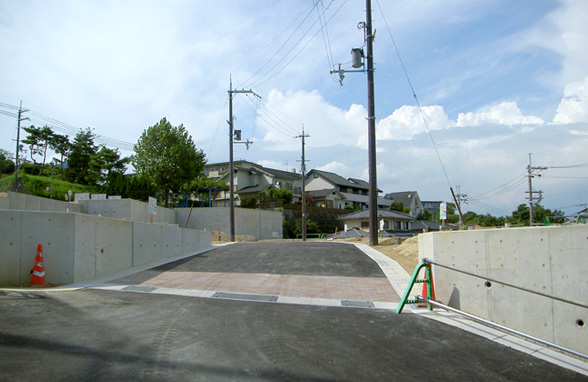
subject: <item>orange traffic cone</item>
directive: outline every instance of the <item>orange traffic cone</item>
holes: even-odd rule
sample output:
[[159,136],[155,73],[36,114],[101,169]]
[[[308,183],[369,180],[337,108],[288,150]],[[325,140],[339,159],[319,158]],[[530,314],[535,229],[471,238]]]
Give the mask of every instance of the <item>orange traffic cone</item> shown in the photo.
[[43,264],[42,245],[38,243],[34,266],[31,272],[31,279],[30,286],[45,286],[45,273]]
[[[436,300],[435,295],[433,278],[432,271],[431,269],[430,281],[431,279],[431,295],[433,296],[428,296],[428,291],[427,284],[425,281],[423,284],[422,293],[422,297],[435,301]],[[427,303],[420,303],[416,305],[418,306],[416,307],[427,307]],[[425,268],[424,275],[425,280],[427,277],[427,272],[428,274],[427,268]]]

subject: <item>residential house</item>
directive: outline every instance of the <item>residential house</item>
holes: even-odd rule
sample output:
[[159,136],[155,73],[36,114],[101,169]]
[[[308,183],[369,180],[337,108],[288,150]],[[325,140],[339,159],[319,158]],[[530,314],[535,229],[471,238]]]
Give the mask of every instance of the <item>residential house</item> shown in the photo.
[[[343,209],[348,206],[358,206],[362,209],[367,209],[369,205],[369,183],[360,179],[352,178],[346,179],[337,174],[325,171],[313,169],[306,175],[305,182],[305,189],[311,197],[315,206]],[[378,197],[378,208],[389,208],[393,202],[384,198]],[[377,192],[382,192],[379,188]]]
[[445,202],[440,201],[422,201],[423,207],[424,209],[430,213],[433,218],[438,219],[439,219],[440,215],[440,205]]
[[[248,161],[240,160],[234,162],[234,172],[233,179],[236,205],[240,205],[240,200],[245,197],[254,197],[260,192],[271,187],[280,188],[284,188],[292,191],[293,195],[293,202],[300,200],[302,195],[302,176],[294,170],[292,172],[268,168]],[[219,163],[207,164],[204,169],[205,175],[210,178],[216,178],[225,183],[230,185],[229,170],[229,162]],[[229,200],[229,191],[220,193],[215,201],[217,205],[222,205]]]
[[418,194],[416,191],[408,191],[406,192],[399,192],[386,194],[384,198],[389,200],[393,203],[401,202],[404,208],[410,209],[410,215],[415,218],[424,213],[424,207]]
[[[383,226],[383,230],[390,232],[410,232],[412,229],[412,225],[414,218],[406,214],[388,210],[383,210],[379,209],[377,212],[378,220],[379,224],[378,229]],[[357,228],[365,230],[369,230],[369,210],[363,210],[338,217],[343,220],[348,230],[349,229]]]

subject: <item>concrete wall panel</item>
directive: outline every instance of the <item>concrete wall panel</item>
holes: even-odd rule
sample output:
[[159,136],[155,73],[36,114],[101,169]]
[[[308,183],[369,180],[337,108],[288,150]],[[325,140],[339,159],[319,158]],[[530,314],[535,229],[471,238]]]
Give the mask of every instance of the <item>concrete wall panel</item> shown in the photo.
[[[588,309],[568,303],[564,303],[538,294],[544,294],[588,305],[588,279],[585,272],[588,267],[588,225],[579,225],[431,233],[419,235],[419,256],[430,258],[439,263],[480,276],[476,277],[434,266],[436,296],[439,301],[462,310],[534,336],[583,353],[588,355],[588,340],[586,332]],[[502,284],[498,281],[526,289],[525,291]]]
[[553,294],[560,297],[565,297],[574,301],[581,302],[588,305],[588,225],[580,224],[581,225],[570,226],[565,230],[555,230],[551,232],[550,237],[551,259],[551,270],[553,286]]
[[30,195],[25,195],[26,210],[35,211],[41,211],[41,200],[42,198]]
[[[27,284],[30,279],[30,274],[28,282],[21,279],[21,241],[22,223],[23,215],[21,211],[6,211],[0,211],[0,243],[2,243],[2,249],[0,257],[2,266],[0,266],[0,285],[22,285]],[[32,262],[34,258],[31,259],[31,269],[32,267]]]
[[161,237],[162,239],[162,226],[157,225],[133,222],[133,266],[136,266],[150,263],[162,258]]
[[54,204],[55,204],[53,199],[43,198],[38,198],[39,200],[39,210],[42,211],[54,211]]
[[[283,216],[282,212],[239,208],[235,208],[235,231],[236,235],[246,235],[256,239],[270,239],[274,238],[273,233],[278,232],[278,238],[283,238]],[[200,230],[213,231],[217,231],[229,233],[229,208],[219,207],[213,208],[193,208],[188,224],[188,228]],[[176,212],[176,217],[178,224],[183,227],[190,213],[190,208],[179,208],[175,210]]]
[[588,354],[588,309],[581,307],[557,301],[553,301],[554,325],[553,329],[554,335],[554,343],[559,344],[568,344],[564,345],[584,354]]
[[170,257],[180,254],[184,253],[182,249],[183,247],[182,229],[176,226],[161,226],[162,236],[162,254],[163,258]]
[[96,250],[96,234],[97,224],[100,219],[90,215],[82,214],[75,214],[75,229],[73,234],[75,235],[75,246],[72,254],[74,261],[74,280],[69,282],[76,282],[92,278],[98,276],[96,272],[96,263],[98,262]]
[[17,193],[13,192],[8,192],[8,197],[10,200],[10,209],[13,210],[26,210],[26,194]]
[[[3,246],[0,256],[0,285],[5,286],[28,285],[38,243],[43,246],[46,281],[49,285],[58,285],[78,282],[128,268],[132,266],[149,263],[167,257],[174,257],[186,253],[194,253],[210,246],[210,233],[183,229],[173,226],[166,226],[137,223],[91,215],[62,212],[21,211],[0,210],[0,242]],[[162,246],[167,249],[162,253]]]
[[[41,244],[43,249],[44,265],[46,276],[46,283],[51,284],[61,284],[70,283],[74,281],[73,266],[73,257],[67,255],[73,253],[74,243],[75,216],[67,213],[44,212],[23,212],[21,239],[21,262],[20,279],[30,282],[30,271],[33,266],[37,245]],[[36,218],[31,219],[32,213]]]
[[96,258],[96,276],[100,276],[126,269],[132,267],[132,254],[133,232],[132,225],[128,222],[116,219],[97,219],[95,232],[96,240],[95,254]]

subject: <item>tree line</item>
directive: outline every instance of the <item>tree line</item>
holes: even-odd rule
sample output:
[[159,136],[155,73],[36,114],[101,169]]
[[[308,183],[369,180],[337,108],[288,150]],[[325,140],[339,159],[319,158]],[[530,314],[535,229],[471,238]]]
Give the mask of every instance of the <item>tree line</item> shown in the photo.
[[[154,196],[163,202],[166,206],[181,194],[203,183],[211,183],[201,179],[205,161],[205,155],[202,150],[197,149],[189,133],[183,125],[173,126],[166,118],[162,118],[159,122],[143,131],[138,141],[134,146],[134,156],[122,157],[119,150],[96,144],[96,135],[91,128],[81,129],[71,140],[68,136],[58,134],[48,126],[38,127],[33,125],[23,128],[27,135],[21,142],[20,152],[23,160],[19,169],[15,169],[12,155],[4,150],[0,154],[0,166],[4,173],[13,172],[21,169],[28,174],[45,176],[57,169],[62,180],[93,187],[99,192],[145,201],[150,196]],[[48,151],[52,151],[57,155],[48,166],[47,162]],[[128,167],[131,163],[134,168],[135,174],[127,174]]]

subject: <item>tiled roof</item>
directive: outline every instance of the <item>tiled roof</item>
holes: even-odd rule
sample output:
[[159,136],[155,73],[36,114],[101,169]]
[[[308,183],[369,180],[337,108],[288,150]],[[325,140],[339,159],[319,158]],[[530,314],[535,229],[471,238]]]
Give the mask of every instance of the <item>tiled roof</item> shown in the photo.
[[417,193],[416,191],[408,191],[406,192],[400,192],[390,193],[385,195],[385,198],[390,199],[391,199],[395,202],[402,202],[403,206],[408,207],[410,207],[412,203],[412,200],[416,197]]
[[[315,173],[319,175],[331,183],[336,186],[343,187],[350,187],[352,188],[369,190],[369,183],[365,181],[359,179],[353,178],[346,179],[341,176],[334,173],[329,172],[320,170],[313,169],[308,173]],[[382,191],[378,189],[378,193]]]

